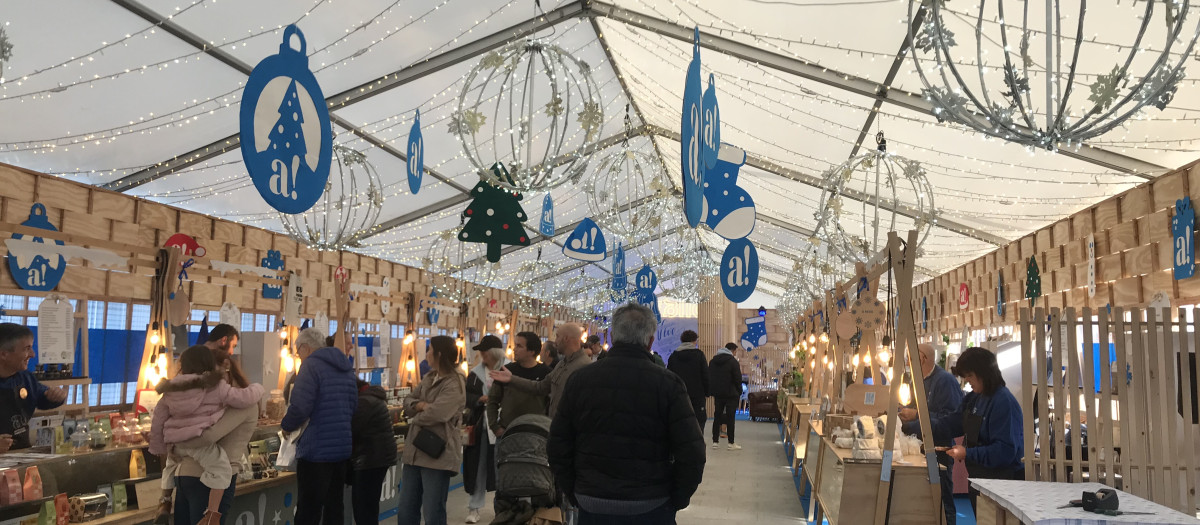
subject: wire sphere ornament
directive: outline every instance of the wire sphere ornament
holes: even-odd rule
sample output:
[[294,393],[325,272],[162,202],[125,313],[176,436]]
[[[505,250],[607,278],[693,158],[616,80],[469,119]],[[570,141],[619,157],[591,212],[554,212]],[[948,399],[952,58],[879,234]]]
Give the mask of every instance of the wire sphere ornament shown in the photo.
[[464,243],[457,239],[461,227],[442,232],[431,244],[425,257],[421,260],[422,266],[429,274],[434,288],[441,298],[457,303],[466,303],[483,297],[494,282],[500,263],[489,263],[486,259],[486,245],[475,243]]
[[918,230],[917,250],[923,244],[937,221],[933,189],[920,163],[886,151],[886,141],[881,131],[877,136],[877,149],[851,158],[845,162],[826,171],[822,176],[822,195],[814,216],[817,224],[810,242],[819,247],[825,246],[828,254],[847,261],[866,261],[885,245],[888,232],[912,229]]
[[[1184,75],[1184,66],[1200,34],[1200,23],[1188,20],[1189,0],[1135,2],[1132,7],[1111,2],[1092,4],[1078,1],[1078,8],[1060,0],[1039,2],[1002,0],[980,3],[975,15],[946,8],[946,0],[909,0],[909,25],[916,70],[924,86],[922,92],[939,121],[950,120],[991,136],[1032,147],[1054,151],[1061,147],[1079,148],[1083,142],[1109,132],[1149,106],[1163,110],[1171,102]],[[1127,19],[1132,22],[1104,24],[1103,41],[1097,41],[1097,27],[1085,31],[1085,17],[1102,21]],[[1087,100],[1072,99],[1072,94],[1088,94]]]
[[670,183],[659,161],[651,155],[625,147],[606,154],[596,162],[596,175],[589,180],[587,188],[588,202],[592,215],[606,230],[626,239],[635,239],[660,225],[663,210],[647,200],[666,199],[669,195]]
[[550,315],[553,308],[551,301],[557,298],[558,290],[555,284],[556,280],[553,276],[557,266],[547,261],[539,259],[528,261],[521,264],[518,271],[518,280],[509,289],[515,296],[513,303],[515,308],[520,312],[540,319]]
[[334,145],[333,158],[336,171],[332,170],[322,195],[315,205],[305,212],[294,214],[279,213],[281,220],[288,235],[312,249],[319,250],[342,250],[359,247],[359,241],[377,226],[383,201],[381,178],[364,153],[347,147]]
[[698,304],[713,299],[713,290],[702,285],[703,277],[716,277],[719,273],[719,264],[709,256],[695,230],[687,229],[681,235],[679,243],[666,249],[652,259],[651,266],[657,269],[660,276],[659,287],[661,296],[672,298],[681,302]]
[[[478,171],[495,184],[520,192],[538,192],[550,190],[568,180],[578,181],[585,171],[604,118],[604,112],[590,66],[557,45],[537,40],[523,39],[488,53],[468,72],[449,124],[449,131],[458,138],[467,157]],[[497,162],[504,162],[514,181],[500,180],[488,169]]]

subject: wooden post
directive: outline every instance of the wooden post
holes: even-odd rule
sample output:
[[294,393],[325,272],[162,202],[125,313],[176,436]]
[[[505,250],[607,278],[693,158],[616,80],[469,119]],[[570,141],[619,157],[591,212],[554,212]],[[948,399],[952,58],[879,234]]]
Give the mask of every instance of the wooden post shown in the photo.
[[[155,273],[152,283],[150,320],[137,380],[138,388],[154,388],[146,374],[146,368],[153,361],[169,375],[173,373],[172,354],[169,350],[159,351],[168,345],[167,304],[173,278],[176,277],[182,252],[178,247],[159,249],[157,253]],[[151,338],[156,332],[159,337],[159,344],[151,344]]]
[[[1033,382],[1034,376],[1033,353],[1039,345],[1034,345],[1030,331],[1030,309],[1024,306],[1019,312],[1021,332],[1022,356],[1022,370],[1024,379],[1022,386],[1023,409],[1033,413],[1035,404]],[[1036,481],[1036,469],[1029,459],[1033,458],[1035,447],[1033,417],[1024,417],[1023,426],[1024,449],[1026,458],[1026,481]]]

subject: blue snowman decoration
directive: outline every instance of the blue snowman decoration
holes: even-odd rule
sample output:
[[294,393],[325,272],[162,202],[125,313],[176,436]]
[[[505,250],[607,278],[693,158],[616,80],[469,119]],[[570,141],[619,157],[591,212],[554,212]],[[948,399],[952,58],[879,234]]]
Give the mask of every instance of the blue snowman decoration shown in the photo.
[[767,333],[764,317],[755,316],[750,318],[746,318],[744,321],[747,327],[747,331],[742,334],[740,340],[742,347],[750,351],[767,343]]
[[[261,267],[276,270],[284,270],[284,262],[280,252],[276,250],[268,250],[268,254],[266,258],[261,259]],[[283,295],[283,284],[278,285],[262,284],[262,297],[265,299],[280,299]]]
[[[64,246],[63,241],[53,240],[48,243],[46,239],[14,233],[11,239],[32,241],[27,245],[23,244],[15,254],[11,245],[8,251],[8,264],[11,275],[20,288],[35,291],[49,291],[56,288],[66,270],[66,259],[59,253],[52,253],[48,250],[42,249],[44,245],[50,244]],[[47,212],[43,203],[34,203],[28,218],[21,226],[52,231],[59,231],[48,221]]]
[[[323,195],[329,177],[332,157],[332,128],[325,98],[309,67],[304,35],[295,24],[285,28],[278,54],[266,58],[257,64],[247,80],[243,93],[239,116],[241,149],[246,169],[260,194],[271,207],[283,213],[296,214],[309,210]],[[290,47],[293,36],[299,41],[299,51]]]

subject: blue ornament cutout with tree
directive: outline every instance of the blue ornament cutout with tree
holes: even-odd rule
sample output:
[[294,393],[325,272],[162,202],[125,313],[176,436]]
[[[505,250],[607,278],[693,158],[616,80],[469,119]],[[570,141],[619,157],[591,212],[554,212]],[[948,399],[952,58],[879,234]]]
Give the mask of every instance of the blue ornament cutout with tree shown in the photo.
[[700,35],[698,27],[694,29],[693,57],[686,72],[681,119],[681,161],[684,210],[689,227],[696,228],[703,220],[702,206],[703,194],[703,184],[705,178],[701,139],[702,125],[702,88],[700,72],[700,49],[699,45]]
[[418,193],[422,182],[424,170],[424,147],[422,133],[420,127],[420,112],[418,108],[414,117],[414,121],[409,133],[406,151],[406,165],[407,177],[410,189],[414,195]]
[[748,330],[741,335],[740,340],[742,347],[749,351],[766,344],[768,335],[766,329],[765,318],[756,316],[744,320]]
[[756,213],[753,200],[746,190],[737,185],[738,174],[746,159],[745,152],[739,148],[725,144],[721,148],[713,169],[707,171],[705,176],[703,206],[704,223],[714,232],[729,240],[747,237],[755,229]]
[[759,272],[759,261],[757,251],[753,244],[747,239],[733,239],[723,253],[720,269],[720,278],[723,292],[728,299],[735,303],[740,303],[748,299],[756,288]]
[[722,146],[720,140],[720,127],[719,110],[715,87],[714,75],[710,73],[708,81],[708,86],[703,95],[702,102],[703,125],[702,132],[702,159],[707,177],[708,169],[715,167],[718,159],[718,153]]
[[[48,245],[64,246],[62,241],[44,239],[14,232],[11,238],[19,242],[8,243],[8,263],[10,274],[20,288],[35,291],[49,291],[55,289],[65,273],[67,260],[59,253],[44,248]],[[34,203],[31,208],[28,218],[21,226],[51,231],[59,231],[48,221],[47,212],[43,203]]]
[[591,262],[603,261],[607,256],[605,237],[597,224],[590,218],[584,218],[564,242],[563,251],[564,255],[573,259]]
[[996,310],[998,315],[1003,319],[1006,313],[1006,303],[1003,274],[1002,272],[998,272],[997,289],[997,297]]
[[553,203],[550,193],[544,197],[539,228],[539,233],[548,238],[555,236],[554,210]]
[[[283,213],[296,214],[309,210],[321,197],[328,181],[332,156],[332,128],[324,96],[308,65],[305,38],[297,26],[289,25],[285,30],[278,54],[263,59],[253,70],[243,92],[240,113],[240,131],[241,149],[245,167],[260,194],[271,207]],[[294,50],[291,45],[293,35],[299,41],[299,50]]]
[[1195,250],[1194,243],[1195,221],[1195,213],[1189,197],[1185,196],[1184,198],[1176,201],[1174,218],[1173,216],[1171,223],[1173,243],[1174,279],[1179,280],[1193,277],[1195,270]]
[[[268,250],[267,257],[261,259],[261,267],[276,270],[284,270],[284,261],[279,251],[273,250]],[[283,284],[278,285],[262,284],[262,297],[265,299],[280,299],[283,295]]]
[[612,270],[613,274],[611,288],[615,292],[619,292],[624,291],[627,287],[627,278],[625,264],[625,256],[623,248],[623,243],[620,243],[614,255],[613,265]]

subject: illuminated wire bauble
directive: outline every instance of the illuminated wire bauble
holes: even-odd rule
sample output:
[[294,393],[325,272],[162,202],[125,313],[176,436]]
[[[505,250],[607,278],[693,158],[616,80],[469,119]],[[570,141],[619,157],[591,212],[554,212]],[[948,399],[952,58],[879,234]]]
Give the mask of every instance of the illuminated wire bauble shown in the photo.
[[[556,45],[537,40],[522,39],[488,53],[466,75],[448,130],[458,138],[467,157],[478,171],[493,183],[522,192],[548,191],[568,180],[578,180],[586,170],[591,151],[604,120],[599,90],[593,79],[590,66]],[[508,169],[512,182],[494,177],[490,168],[495,162],[502,162]]]
[[280,214],[283,225],[288,235],[312,249],[319,250],[341,250],[358,247],[358,241],[377,226],[383,201],[382,188],[379,174],[363,153],[344,146],[333,146],[335,172],[331,169],[331,175],[326,183],[324,193],[311,209],[299,214]]
[[518,280],[511,285],[510,290],[514,294],[514,306],[520,313],[533,316],[540,319],[549,316],[553,308],[550,303],[557,295],[556,277],[553,277],[557,266],[547,261],[539,259],[532,261],[528,261],[521,264],[517,275]]
[[659,283],[660,295],[682,302],[699,304],[712,298],[711,290],[702,285],[703,277],[717,277],[720,265],[709,256],[695,230],[687,229],[681,233],[678,243],[667,246],[653,258],[651,264],[660,276]]
[[[985,134],[1027,146],[1053,150],[1063,147],[1078,148],[1083,142],[1110,131],[1149,106],[1164,110],[1173,98],[1200,31],[1196,13],[1189,14],[1189,0],[1134,2],[1066,2],[1059,0],[999,0],[973,7],[953,5],[948,9],[943,1],[909,0],[909,12],[914,64],[937,119],[959,123]],[[921,25],[912,26],[913,16],[924,16]]]
[[461,227],[443,232],[434,240],[422,261],[423,268],[428,272],[434,288],[441,298],[457,303],[464,303],[483,297],[494,280],[499,264],[486,262],[486,244],[461,242],[456,238]]
[[657,227],[664,213],[661,208],[648,200],[668,198],[671,183],[664,172],[661,163],[652,155],[623,147],[607,153],[595,162],[596,170],[587,185],[588,204],[594,220],[601,224],[605,231],[612,233],[623,239],[632,240]]
[[825,246],[829,254],[847,261],[866,261],[886,245],[888,232],[918,230],[917,246],[909,248],[919,249],[936,223],[937,212],[934,206],[933,189],[921,164],[886,151],[886,142],[880,132],[877,136],[878,148],[856,156],[826,171],[822,177],[822,196],[814,216],[817,222],[811,242],[818,247]]

